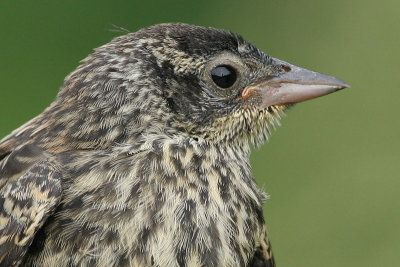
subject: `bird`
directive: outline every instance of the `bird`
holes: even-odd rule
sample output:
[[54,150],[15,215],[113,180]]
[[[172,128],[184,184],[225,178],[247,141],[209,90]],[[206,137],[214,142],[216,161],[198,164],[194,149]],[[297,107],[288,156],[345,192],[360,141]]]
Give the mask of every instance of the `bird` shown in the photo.
[[268,236],[262,207],[268,196],[254,181],[249,160],[251,149],[264,143],[287,110],[299,102],[329,94],[349,86],[339,79],[300,67],[267,55],[237,34],[224,30],[181,23],[165,23],[148,27],[116,37],[81,61],[79,66],[66,77],[54,101],[40,114],[13,131],[0,141],[0,266],[260,266],[276,266]]

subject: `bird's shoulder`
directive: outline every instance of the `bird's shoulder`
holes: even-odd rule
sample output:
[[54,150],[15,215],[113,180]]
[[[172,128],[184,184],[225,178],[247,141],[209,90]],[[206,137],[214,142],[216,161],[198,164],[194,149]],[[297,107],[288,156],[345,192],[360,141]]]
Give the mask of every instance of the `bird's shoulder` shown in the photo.
[[0,191],[8,184],[14,181],[30,169],[33,165],[49,156],[41,147],[32,142],[27,143],[23,142],[21,143],[17,138],[13,137],[8,137],[0,142]]
[[43,114],[40,114],[13,131],[11,133],[0,140],[0,192],[4,186],[18,178],[31,168],[35,163],[45,158],[45,151],[38,143],[38,136],[34,135],[47,127],[47,125],[42,123]]

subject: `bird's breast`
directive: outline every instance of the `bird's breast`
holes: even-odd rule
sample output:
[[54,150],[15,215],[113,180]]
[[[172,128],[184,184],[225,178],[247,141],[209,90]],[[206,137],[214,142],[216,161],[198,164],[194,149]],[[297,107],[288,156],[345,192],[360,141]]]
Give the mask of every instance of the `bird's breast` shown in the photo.
[[116,149],[110,153],[82,154],[69,157],[70,164],[66,164],[65,171],[69,173],[69,177],[65,182],[63,203],[45,230],[47,236],[42,254],[48,256],[36,258],[54,265],[57,260],[64,259],[73,264],[81,262],[95,262],[101,265],[123,266],[130,264],[141,266],[155,265],[160,266],[201,266],[233,266],[244,265],[253,253],[262,227],[261,196],[252,179],[247,159],[243,158],[239,152],[228,149],[190,141],[180,142],[156,139],[139,146]]

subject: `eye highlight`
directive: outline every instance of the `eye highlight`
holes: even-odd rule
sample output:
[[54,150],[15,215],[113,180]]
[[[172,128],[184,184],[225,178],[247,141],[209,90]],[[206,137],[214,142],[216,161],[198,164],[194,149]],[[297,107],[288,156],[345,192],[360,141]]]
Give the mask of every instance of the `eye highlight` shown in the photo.
[[218,86],[225,89],[230,87],[235,83],[237,79],[237,75],[235,70],[230,66],[226,65],[219,65],[211,70],[211,77],[214,83]]

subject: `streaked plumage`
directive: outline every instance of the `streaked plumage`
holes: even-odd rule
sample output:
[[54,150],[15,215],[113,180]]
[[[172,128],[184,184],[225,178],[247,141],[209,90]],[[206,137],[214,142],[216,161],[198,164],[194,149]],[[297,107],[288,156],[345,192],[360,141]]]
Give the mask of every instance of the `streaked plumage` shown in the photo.
[[[275,266],[262,212],[262,205],[266,198],[253,179],[249,162],[250,144],[259,145],[268,137],[271,127],[277,124],[282,113],[292,103],[325,94],[347,86],[342,82],[330,77],[304,70],[279,60],[269,57],[237,35],[225,31],[182,24],[161,24],[116,38],[87,57],[75,71],[68,75],[56,99],[44,112],[14,131],[0,142],[0,266],[22,265],[27,266],[270,266]],[[229,66],[236,71],[237,79],[229,88],[218,88],[210,74],[217,66]],[[321,90],[294,98],[280,95],[288,86],[287,76],[290,84],[305,84],[296,78],[305,77]]]

